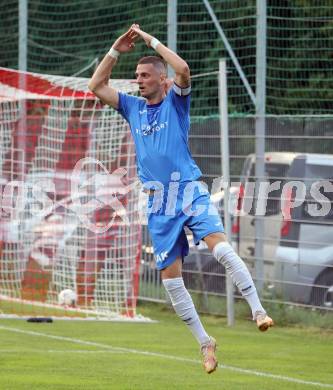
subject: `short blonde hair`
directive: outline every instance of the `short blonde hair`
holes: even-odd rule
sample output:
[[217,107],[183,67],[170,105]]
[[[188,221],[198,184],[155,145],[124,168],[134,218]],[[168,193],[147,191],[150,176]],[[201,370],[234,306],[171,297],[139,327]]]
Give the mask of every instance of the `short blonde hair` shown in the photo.
[[146,57],[142,57],[138,62],[137,65],[142,64],[151,64],[156,68],[162,72],[160,73],[167,73],[167,65],[164,59],[158,56],[144,56]]

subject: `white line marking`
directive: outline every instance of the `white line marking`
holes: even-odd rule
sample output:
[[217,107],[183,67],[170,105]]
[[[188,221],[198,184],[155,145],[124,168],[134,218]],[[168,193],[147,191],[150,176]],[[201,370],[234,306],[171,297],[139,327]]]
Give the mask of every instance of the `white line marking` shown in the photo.
[[21,354],[22,352],[33,353],[47,354],[50,353],[67,353],[92,354],[107,353],[114,354],[122,354],[127,353],[123,351],[109,350],[51,350],[53,349],[48,350],[23,348],[21,349],[0,349],[0,354]]
[[[116,351],[141,355],[158,357],[164,359],[176,360],[178,361],[197,364],[201,364],[201,362],[197,360],[160,353],[152,352],[120,347],[115,347],[105,344],[68,337],[53,335],[40,332],[24,330],[22,329],[3,326],[0,326],[0,329],[11,332],[31,335],[33,336],[44,337],[56,340],[69,342],[81,345],[93,346],[104,349],[108,351]],[[236,367],[227,365],[219,364],[219,368],[220,368],[244,374],[251,375],[273,379],[275,380],[314,386],[325,388],[333,388],[333,384],[326,384],[318,382],[308,381],[286,376],[274,374]]]
[[125,351],[109,350],[48,350],[45,352],[50,353],[70,353],[89,354],[108,353],[115,354],[122,354],[126,353]]

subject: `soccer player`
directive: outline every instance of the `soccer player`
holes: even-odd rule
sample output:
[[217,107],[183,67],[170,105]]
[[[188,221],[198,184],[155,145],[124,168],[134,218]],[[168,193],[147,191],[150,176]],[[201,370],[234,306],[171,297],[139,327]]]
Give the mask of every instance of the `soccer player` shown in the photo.
[[[204,368],[208,374],[217,368],[217,360],[215,355],[216,341],[206,333],[182,278],[182,261],[188,253],[188,244],[184,230],[185,225],[192,231],[196,243],[203,239],[216,259],[222,263],[252,310],[253,318],[262,332],[274,324],[272,319],[268,317],[260,302],[257,292],[249,271],[228,242],[219,216],[210,203],[209,193],[198,180],[202,173],[190,155],[188,144],[188,135],[190,124],[189,112],[190,106],[190,69],[185,61],[155,38],[140,29],[139,25],[133,24],[128,31],[117,39],[96,70],[89,83],[90,90],[105,103],[116,109],[128,121],[135,144],[138,172],[139,177],[143,184],[144,191],[149,192],[148,209],[148,225],[153,244],[157,268],[161,271],[161,278],[177,314],[188,326],[200,345]],[[119,55],[134,50],[136,40],[141,38],[160,55],[144,57],[139,60],[135,73],[141,97],[137,97],[119,92],[107,84]],[[166,64],[170,65],[175,73],[173,86],[169,89],[168,81],[166,77]]]

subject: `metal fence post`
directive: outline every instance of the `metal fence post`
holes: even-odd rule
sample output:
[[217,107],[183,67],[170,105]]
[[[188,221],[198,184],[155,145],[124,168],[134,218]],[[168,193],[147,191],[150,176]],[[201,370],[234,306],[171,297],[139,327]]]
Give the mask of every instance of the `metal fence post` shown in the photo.
[[[231,217],[229,209],[229,196],[230,182],[229,151],[229,141],[228,118],[227,86],[227,80],[226,59],[219,59],[219,104],[220,130],[221,164],[221,170],[223,174],[223,182],[227,184],[224,188],[224,222],[225,230],[229,240],[231,237]],[[227,308],[227,321],[229,326],[234,325],[234,304],[233,283],[228,273],[226,276]]]
[[[168,46],[172,51],[177,52],[177,0],[168,0],[167,21],[168,28],[167,29],[167,42]],[[172,68],[168,65],[168,77],[170,78],[174,76],[174,72]]]
[[[259,190],[260,184],[263,180],[265,175],[265,163],[264,159],[265,149],[265,118],[266,84],[266,12],[266,0],[257,0],[257,32],[256,55],[256,103],[255,142],[256,161],[255,168],[256,185],[255,196],[256,200],[255,204],[257,209]],[[263,246],[264,228],[264,221],[263,216],[257,216],[255,211],[255,271],[256,285],[259,292],[263,289],[264,270]]]

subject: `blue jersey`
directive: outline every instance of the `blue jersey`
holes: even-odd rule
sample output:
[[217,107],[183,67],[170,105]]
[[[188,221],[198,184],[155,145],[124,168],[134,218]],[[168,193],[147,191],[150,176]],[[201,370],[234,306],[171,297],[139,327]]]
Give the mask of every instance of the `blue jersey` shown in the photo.
[[[202,174],[200,170],[192,158],[188,146],[188,136],[190,124],[190,118],[189,114],[190,104],[190,95],[182,96],[182,90],[175,85],[170,90],[162,102],[148,106],[145,99],[122,93],[119,93],[119,112],[129,124],[135,144],[138,171],[138,175],[146,188],[155,188],[149,182],[156,181],[161,183],[166,187],[171,180],[178,180],[182,183],[198,179]],[[176,175],[170,176],[177,171]]]

